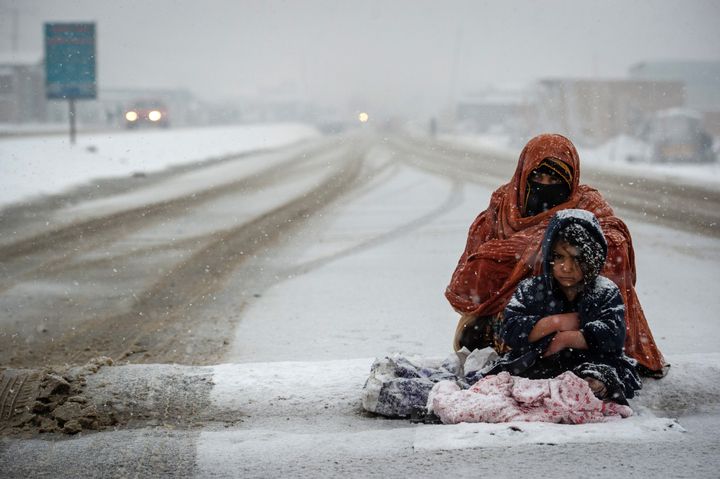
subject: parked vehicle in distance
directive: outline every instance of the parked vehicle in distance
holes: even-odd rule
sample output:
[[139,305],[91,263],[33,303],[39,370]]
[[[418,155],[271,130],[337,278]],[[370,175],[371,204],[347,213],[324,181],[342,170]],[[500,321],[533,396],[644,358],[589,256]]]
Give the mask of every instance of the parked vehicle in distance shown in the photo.
[[658,112],[645,122],[640,132],[640,138],[648,144],[647,158],[632,156],[627,159],[631,161],[644,161],[666,163],[704,163],[717,161],[717,157],[713,149],[713,137],[703,128],[701,115],[693,110],[675,108]]
[[162,102],[155,100],[140,100],[135,102],[126,110],[124,116],[126,128],[135,128],[143,126],[147,126],[167,128],[170,125],[168,111],[166,107]]

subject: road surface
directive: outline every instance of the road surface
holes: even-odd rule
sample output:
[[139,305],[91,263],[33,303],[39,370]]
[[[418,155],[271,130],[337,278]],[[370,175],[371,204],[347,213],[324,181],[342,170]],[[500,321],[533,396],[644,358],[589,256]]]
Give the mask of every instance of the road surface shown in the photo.
[[[67,477],[141,477],[159,475],[210,477],[429,476],[491,473],[495,476],[578,474],[580,464],[597,477],[645,477],[671,470],[674,477],[712,477],[718,466],[717,416],[706,411],[717,407],[714,389],[702,407],[679,407],[680,423],[657,421],[651,411],[641,414],[637,426],[647,428],[624,442],[606,434],[588,444],[573,434],[569,440],[544,442],[531,435],[528,444],[487,448],[485,443],[453,448],[449,436],[459,430],[373,418],[361,413],[357,399],[372,358],[395,352],[440,357],[448,353],[456,318],[441,296],[474,215],[486,206],[491,191],[512,176],[516,156],[469,151],[427,139],[369,134],[316,140],[273,151],[240,155],[192,167],[111,182],[5,211],[0,247],[1,364],[18,372],[14,384],[47,384],[47,366],[62,372],[104,356],[116,364],[78,371],[65,396],[77,393],[81,406],[94,408],[80,435],[40,434],[34,429],[0,438],[0,464],[13,475],[43,476],[63,471]],[[639,261],[659,277],[669,275],[656,258],[687,268],[696,283],[718,285],[720,194],[702,189],[585,171],[582,178],[600,189],[632,227]],[[710,314],[720,304],[677,274],[678,284],[652,280],[642,299],[661,348],[683,362],[689,352],[717,354],[718,325],[701,322],[694,330],[678,329],[666,291],[681,289],[679,311],[696,301]],[[3,393],[1,411],[13,394]],[[686,432],[666,431],[674,423]]]

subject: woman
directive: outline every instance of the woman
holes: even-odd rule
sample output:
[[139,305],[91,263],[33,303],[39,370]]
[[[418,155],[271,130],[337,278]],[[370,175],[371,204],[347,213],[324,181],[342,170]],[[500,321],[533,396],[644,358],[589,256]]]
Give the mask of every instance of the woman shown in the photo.
[[597,216],[608,243],[608,255],[602,273],[619,286],[626,309],[626,328],[625,353],[637,360],[641,374],[660,377],[666,373],[667,366],[655,342],[634,289],[636,274],[631,236],[624,222],[615,216],[612,209],[597,190],[579,183],[580,169],[578,153],[570,140],[559,134],[544,134],[531,139],[522,151],[513,179],[493,192],[489,207],[477,217],[470,228],[466,245],[446,292],[446,297],[461,317],[456,331],[454,345],[456,350],[466,347],[471,350],[491,345],[501,353],[508,350],[499,338],[503,310],[522,279],[541,273],[542,265],[540,250],[542,239],[550,218],[557,211],[570,208],[587,210]]

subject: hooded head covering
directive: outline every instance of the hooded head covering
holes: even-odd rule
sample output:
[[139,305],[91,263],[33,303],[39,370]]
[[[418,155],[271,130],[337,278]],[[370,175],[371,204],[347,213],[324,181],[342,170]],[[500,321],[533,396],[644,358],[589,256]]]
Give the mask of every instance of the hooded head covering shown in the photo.
[[593,214],[585,210],[570,209],[558,211],[551,219],[542,242],[543,260],[543,274],[546,279],[548,289],[552,287],[552,256],[553,248],[557,241],[564,240],[578,249],[578,259],[583,275],[583,283],[588,284],[594,281],[600,273],[605,263],[607,255],[607,243],[601,228],[600,224]]
[[[463,315],[457,329],[455,345],[458,349],[460,333],[477,317],[496,316],[502,312],[521,280],[533,274],[542,274],[541,244],[550,219],[557,212],[564,209],[585,210],[594,214],[607,240],[607,259],[601,273],[619,286],[626,308],[626,352],[649,370],[659,372],[663,371],[665,361],[655,343],[634,289],[635,279],[634,251],[630,234],[624,222],[615,216],[611,207],[594,188],[579,184],[580,166],[578,153],[571,141],[560,134],[542,134],[530,140],[520,154],[515,172],[509,183],[500,187],[492,194],[488,208],[477,216],[469,231],[466,246],[445,293],[447,298],[455,310]],[[529,216],[524,215],[529,177],[534,170],[545,166],[554,168],[569,182],[570,190],[566,200],[545,211]]]
[[[556,134],[544,134],[531,139],[520,154],[520,159],[514,176],[517,195],[515,199],[516,206],[523,216],[527,217],[534,216],[553,209],[571,199],[579,184],[580,167],[578,154],[572,142],[564,136]],[[531,182],[530,177],[534,171],[546,172],[563,180],[561,184],[553,188],[542,188]],[[542,190],[554,190],[559,191],[546,193],[550,197],[542,198]],[[542,200],[551,200],[547,208],[543,207]],[[527,211],[529,205],[532,211]]]

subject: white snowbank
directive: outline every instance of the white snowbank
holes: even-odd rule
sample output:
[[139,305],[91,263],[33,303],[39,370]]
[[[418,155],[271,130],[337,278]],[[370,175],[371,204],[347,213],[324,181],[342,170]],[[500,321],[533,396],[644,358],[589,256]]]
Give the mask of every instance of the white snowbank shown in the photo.
[[648,145],[637,139],[622,134],[595,148],[577,148],[581,159],[581,165],[589,166],[594,169],[611,171],[618,174],[624,174],[644,177],[673,184],[694,185],[720,191],[720,160],[710,164],[696,163],[671,163],[663,164],[643,162],[635,163],[627,160],[632,156],[643,158],[648,156]]
[[196,129],[145,130],[128,132],[122,131],[98,134],[79,135],[75,146],[71,146],[67,136],[41,136],[0,139],[0,176],[2,180],[0,191],[0,207],[41,195],[58,193],[95,179],[125,176],[138,172],[152,172],[164,169],[170,166],[202,161],[255,150],[274,148],[319,135],[313,127],[295,124],[230,126]]

